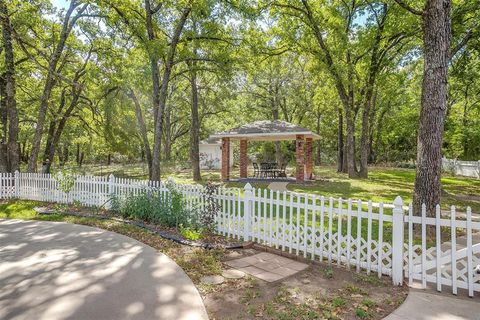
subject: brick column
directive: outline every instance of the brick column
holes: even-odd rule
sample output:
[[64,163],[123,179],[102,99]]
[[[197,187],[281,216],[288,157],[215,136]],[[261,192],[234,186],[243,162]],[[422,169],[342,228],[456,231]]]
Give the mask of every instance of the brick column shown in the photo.
[[221,171],[221,177],[223,181],[229,181],[230,175],[230,139],[228,138],[222,138],[222,150]]
[[247,153],[248,141],[243,139],[241,140],[240,141],[240,178],[247,178],[248,160]]
[[306,138],[305,147],[305,165],[306,179],[312,179],[313,177],[313,139],[311,138]]
[[304,143],[305,145],[304,136],[302,135],[297,135],[296,138],[296,181],[299,182],[303,182],[304,180],[304,163],[305,165],[304,156]]

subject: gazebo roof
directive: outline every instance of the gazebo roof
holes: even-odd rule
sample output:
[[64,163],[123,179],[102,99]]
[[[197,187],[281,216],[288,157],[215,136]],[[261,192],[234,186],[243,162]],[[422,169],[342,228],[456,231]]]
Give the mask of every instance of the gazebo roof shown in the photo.
[[221,138],[216,138],[211,136],[206,139],[200,141],[199,144],[204,145],[220,145],[222,143]]
[[213,134],[209,138],[220,138],[243,139],[261,141],[295,140],[297,135],[302,135],[306,138],[310,138],[315,140],[320,138],[319,134],[314,133],[310,130],[284,121],[278,120],[270,121],[264,120],[262,121],[256,121],[252,123],[246,124],[230,130]]

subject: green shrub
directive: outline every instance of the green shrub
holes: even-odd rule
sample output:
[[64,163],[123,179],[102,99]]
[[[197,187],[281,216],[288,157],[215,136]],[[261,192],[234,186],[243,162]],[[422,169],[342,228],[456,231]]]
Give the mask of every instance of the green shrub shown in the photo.
[[202,230],[198,230],[191,227],[186,227],[180,226],[180,232],[185,239],[195,241],[200,239],[202,234]]
[[185,200],[182,194],[175,187],[173,183],[168,185],[169,192],[162,194],[158,188],[147,188],[136,194],[131,193],[124,197],[113,196],[111,200],[112,211],[124,218],[138,220],[178,229],[180,225],[186,228],[190,228],[193,230],[200,230],[200,225],[198,218],[197,210],[189,210],[186,206]]

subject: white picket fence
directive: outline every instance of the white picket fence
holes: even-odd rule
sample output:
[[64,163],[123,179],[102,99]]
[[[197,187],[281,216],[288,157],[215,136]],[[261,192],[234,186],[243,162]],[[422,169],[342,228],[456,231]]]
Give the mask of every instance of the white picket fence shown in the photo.
[[[395,284],[402,284],[405,277],[411,285],[416,280],[425,288],[429,282],[435,284],[440,292],[444,286],[449,286],[455,295],[459,289],[466,289],[470,296],[480,291],[480,275],[474,272],[474,267],[480,263],[480,223],[472,221],[472,214],[469,207],[466,212],[466,219],[457,216],[455,208],[451,209],[450,218],[441,218],[439,205],[436,218],[426,217],[425,209],[420,215],[415,215],[411,206],[405,208],[401,198],[397,197],[393,204],[374,204],[370,201],[335,199],[309,194],[256,189],[247,184],[244,189],[234,188],[218,188],[214,198],[219,206],[219,212],[215,221],[218,233],[227,237],[252,241],[310,259],[337,263],[358,271],[363,268],[368,273],[391,276]],[[86,206],[108,206],[112,195],[121,196],[140,193],[147,188],[154,188],[165,195],[170,191],[166,183],[102,176],[73,176],[73,185],[69,193],[62,192],[59,183],[62,179],[51,175],[31,173],[0,174],[0,200],[13,198],[52,202],[69,203],[77,202]],[[207,202],[204,187],[199,185],[176,185],[176,189],[182,192],[188,208],[203,209]]]

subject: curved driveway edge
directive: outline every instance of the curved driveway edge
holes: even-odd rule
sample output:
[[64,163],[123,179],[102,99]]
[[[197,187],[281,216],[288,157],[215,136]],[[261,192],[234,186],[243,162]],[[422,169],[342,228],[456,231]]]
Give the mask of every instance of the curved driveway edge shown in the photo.
[[116,319],[139,319],[146,320],[153,319],[184,320],[208,319],[202,300],[196,288],[181,268],[170,258],[150,247],[126,236],[96,228],[60,222],[9,220],[0,220],[0,319]]
[[394,311],[383,320],[480,320],[480,300],[478,297],[472,298],[455,296],[449,292],[439,293],[429,290],[424,290],[410,289],[408,296],[401,306]]

